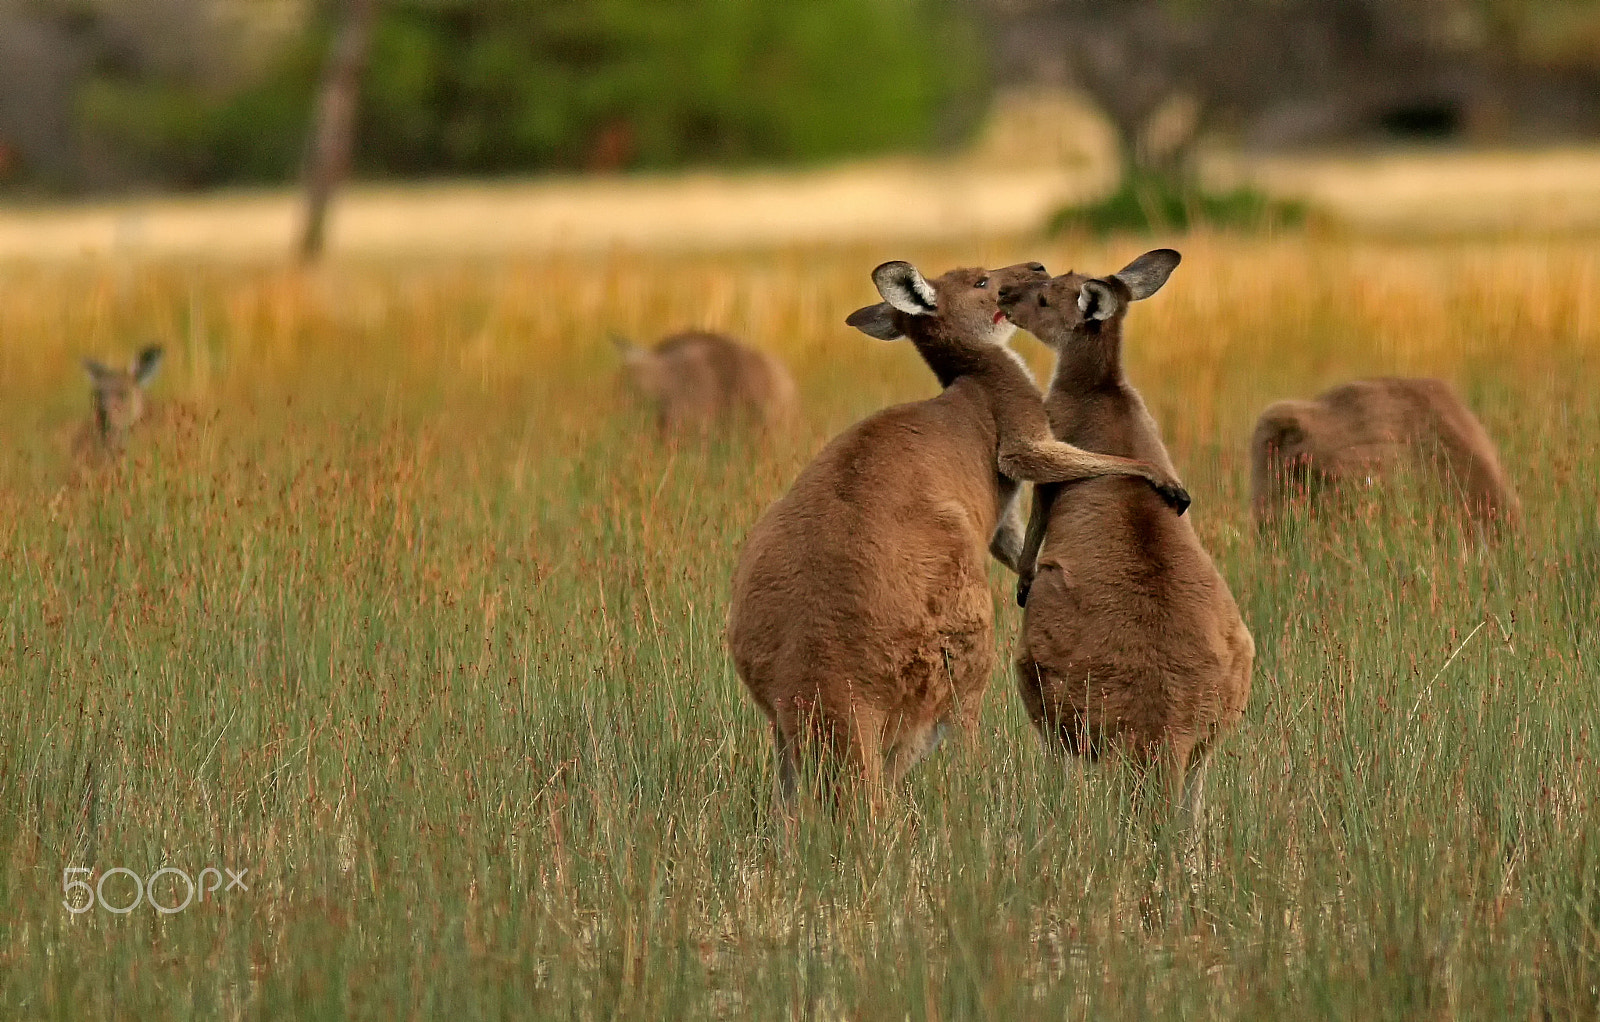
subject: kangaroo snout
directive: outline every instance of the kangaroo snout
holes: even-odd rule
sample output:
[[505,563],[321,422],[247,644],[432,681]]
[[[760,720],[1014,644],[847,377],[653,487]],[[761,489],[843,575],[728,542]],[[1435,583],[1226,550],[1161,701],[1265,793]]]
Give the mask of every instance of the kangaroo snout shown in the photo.
[[[999,289],[998,296],[998,303],[1003,310],[1008,311],[1016,306],[1034,289],[1045,281],[1033,280],[1006,284]],[[1045,272],[1041,264],[1030,264],[1030,268],[1036,268],[1041,272]]]

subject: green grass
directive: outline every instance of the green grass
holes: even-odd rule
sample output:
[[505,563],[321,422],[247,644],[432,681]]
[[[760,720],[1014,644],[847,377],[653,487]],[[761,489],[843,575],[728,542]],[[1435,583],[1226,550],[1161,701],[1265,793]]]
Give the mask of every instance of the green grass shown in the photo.
[[[938,752],[879,824],[811,818],[790,847],[768,813],[772,753],[721,647],[728,580],[744,531],[827,437],[872,408],[933,393],[911,350],[852,335],[842,317],[871,298],[867,269],[893,253],[938,270],[959,260],[1113,270],[1137,251],[986,242],[960,252],[788,252],[688,259],[619,255],[464,266],[418,263],[336,266],[313,278],[242,266],[12,266],[0,320],[0,902],[0,1014],[8,1018],[1393,1018],[1594,1018],[1600,1005],[1600,697],[1597,658],[1600,260],[1582,244],[1407,247],[1186,238],[1184,268],[1129,321],[1129,361],[1195,498],[1194,521],[1236,595],[1259,648],[1250,712],[1212,771],[1203,866],[1190,872],[1137,821],[1129,779],[1110,769],[1073,781],[1037,745],[1004,670],[993,679],[979,743]],[[1415,487],[1259,541],[1247,523],[1245,437],[1261,405],[1360,374],[1390,371],[1451,376],[1500,440],[1528,519],[1521,534],[1483,551]],[[660,444],[617,396],[606,329],[646,336],[689,323],[731,328],[790,358],[808,410],[793,438]],[[59,439],[84,405],[78,355],[126,353],[153,336],[171,349],[156,394],[189,409],[188,424],[142,440],[121,473],[73,483]],[[64,910],[63,868],[163,867],[248,869],[248,887],[170,916]],[[994,574],[1003,664],[1019,621],[999,568]]]

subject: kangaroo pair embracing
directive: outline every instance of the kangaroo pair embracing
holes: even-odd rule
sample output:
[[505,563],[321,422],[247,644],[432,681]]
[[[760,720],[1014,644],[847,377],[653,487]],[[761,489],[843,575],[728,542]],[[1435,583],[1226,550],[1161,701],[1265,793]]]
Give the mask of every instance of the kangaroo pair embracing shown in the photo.
[[1104,476],[1129,477],[1171,518],[1189,499],[1169,470],[1142,461],[1082,450],[1052,438],[1039,391],[1019,358],[1005,346],[1016,328],[1000,312],[999,297],[1006,289],[1048,281],[1044,266],[1033,262],[997,270],[956,269],[930,282],[907,262],[880,265],[872,276],[883,302],[853,312],[846,322],[879,339],[909,338],[944,387],[936,397],[879,411],[840,434],[802,471],[789,492],[768,510],[750,532],[734,577],[728,628],[729,647],[738,673],[771,724],[777,753],[779,798],[791,801],[803,760],[824,765],[824,785],[853,774],[873,792],[896,781],[934,746],[949,726],[971,733],[994,663],[993,600],[987,580],[987,553],[1015,565],[1019,538],[1010,513],[1019,481],[1060,482]]

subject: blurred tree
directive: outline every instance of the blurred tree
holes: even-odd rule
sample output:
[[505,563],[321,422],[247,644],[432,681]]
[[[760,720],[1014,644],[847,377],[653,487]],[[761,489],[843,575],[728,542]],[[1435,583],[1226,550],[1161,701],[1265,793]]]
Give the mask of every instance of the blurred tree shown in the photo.
[[941,140],[949,110],[981,106],[983,41],[950,3],[933,0],[799,0],[787,3],[751,3],[746,0],[401,0],[379,28],[373,63],[372,101],[365,110],[363,160],[368,171],[398,173],[502,173],[537,167],[608,169],[702,163],[801,161],[875,151],[922,148]]
[[[359,173],[380,176],[507,174],[549,170],[655,168],[701,163],[783,163],[933,146],[960,138],[982,111],[987,94],[987,48],[973,7],[964,0],[418,0],[387,0],[375,29],[353,160]],[[306,133],[338,10],[327,0],[0,0],[0,142],[21,148],[25,167],[78,187],[154,184],[184,187],[288,180],[302,164]],[[14,76],[6,66],[10,53],[40,54]],[[34,84],[7,90],[11,76]]]
[[1600,65],[1600,4],[1595,0],[983,0],[995,23],[1001,66],[1020,79],[1077,85],[1092,97],[1116,130],[1129,177],[1174,180],[1189,174],[1195,141],[1209,128],[1228,128],[1256,144],[1281,145],[1346,137],[1371,129],[1406,135],[1488,134],[1494,124],[1523,118],[1552,102],[1560,84],[1544,72],[1555,40],[1569,57],[1567,91],[1588,102],[1588,118],[1567,116],[1565,131],[1580,131],[1600,113],[1600,90],[1584,84]]
[[0,183],[31,173],[34,178],[52,183],[69,181],[77,174],[78,158],[74,143],[72,115],[75,91],[87,70],[90,55],[70,23],[62,23],[0,0],[0,146],[8,155],[5,172],[0,172]]
[[1009,64],[1026,76],[1068,81],[1091,95],[1118,135],[1125,174],[1146,178],[1181,178],[1190,171],[1193,146],[1207,128],[1225,124],[1298,140],[1317,137],[1375,108],[1469,104],[1482,88],[1485,63],[1472,5],[1501,0],[987,0],[1001,28],[1002,47]]
[[[36,181],[60,187],[106,188],[143,180],[180,184],[205,182],[222,163],[247,162],[260,149],[257,124],[243,131],[221,116],[241,90],[278,74],[279,61],[304,24],[299,0],[0,0],[0,145],[14,152],[18,167]],[[294,111],[293,123],[303,123],[304,112]]]
[[[554,170],[657,168],[699,163],[786,163],[933,146],[961,138],[986,105],[989,66],[1025,81],[1076,83],[1094,95],[1118,129],[1127,166],[1136,172],[1181,178],[1201,131],[1224,126],[1247,140],[1278,145],[1331,138],[1374,123],[1398,131],[1452,131],[1502,123],[1567,135],[1600,123],[1600,0],[582,0],[389,0],[375,30],[354,166],[368,176],[507,174]],[[335,0],[0,0],[0,152],[10,175],[67,187],[196,186],[290,180],[302,167],[307,128],[336,18]]]
[[362,74],[366,68],[379,0],[345,0],[340,24],[329,55],[308,144],[306,176],[307,197],[306,214],[300,246],[301,261],[308,262],[318,259],[324,250],[329,212],[334,193],[349,173],[355,138],[355,124]]

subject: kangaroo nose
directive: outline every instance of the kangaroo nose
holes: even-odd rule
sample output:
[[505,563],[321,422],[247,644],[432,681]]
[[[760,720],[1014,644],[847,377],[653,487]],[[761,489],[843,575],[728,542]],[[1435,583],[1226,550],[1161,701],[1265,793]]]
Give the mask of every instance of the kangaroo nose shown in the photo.
[[1014,304],[1020,296],[1021,289],[1015,285],[1008,284],[1001,287],[998,293],[998,302],[1002,305],[1007,305]]

